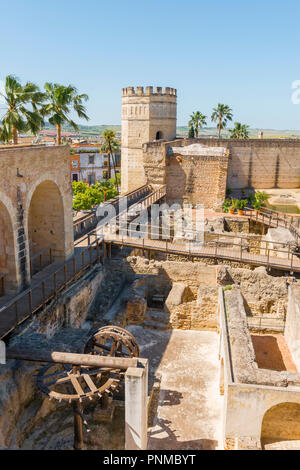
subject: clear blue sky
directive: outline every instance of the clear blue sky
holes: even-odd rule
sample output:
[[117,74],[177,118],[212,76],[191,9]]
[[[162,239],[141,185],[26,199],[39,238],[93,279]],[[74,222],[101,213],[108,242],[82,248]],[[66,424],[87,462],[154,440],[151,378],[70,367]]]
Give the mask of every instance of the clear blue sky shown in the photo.
[[91,124],[120,124],[121,88],[126,86],[145,85],[176,87],[178,91],[178,125],[185,125],[191,112],[199,110],[210,117],[212,108],[220,101],[231,106],[234,113],[234,119],[257,128],[300,129],[300,106],[291,103],[291,85],[294,80],[300,80],[300,0],[206,0],[116,0],[112,1],[92,0],[38,0],[1,0],[0,42],[1,46],[0,81],[9,73],[16,74],[22,81],[31,80],[41,85],[46,81],[54,81],[65,84],[73,83],[81,92],[86,92],[90,98],[87,106]]

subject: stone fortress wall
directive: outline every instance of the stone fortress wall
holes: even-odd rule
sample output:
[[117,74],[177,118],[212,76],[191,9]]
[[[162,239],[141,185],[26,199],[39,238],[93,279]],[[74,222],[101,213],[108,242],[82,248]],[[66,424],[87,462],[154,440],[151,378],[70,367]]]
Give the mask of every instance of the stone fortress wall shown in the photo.
[[[176,200],[194,203],[204,203],[207,208],[219,209],[225,197],[226,186],[235,189],[250,188],[261,189],[282,188],[286,189],[299,188],[300,184],[300,140],[251,139],[247,140],[223,139],[178,139],[167,142],[150,142],[143,145],[143,162],[146,181],[155,186],[167,184],[167,200],[172,201]],[[198,155],[187,150],[184,155],[180,155],[173,151],[174,147],[188,147],[192,149],[197,143],[199,147]],[[226,150],[223,155],[217,154],[221,148]]]
[[[184,201],[194,203],[205,203],[207,207],[215,209],[220,207],[220,200],[223,196],[225,174],[227,186],[233,189],[251,188],[260,189],[282,188],[291,189],[300,187],[300,139],[216,139],[212,138],[176,139],[176,121],[177,93],[175,89],[146,87],[127,87],[122,90],[122,153],[121,166],[123,194],[147,183],[154,186],[167,184],[167,199]],[[187,153],[179,159],[177,154],[168,152],[170,147],[184,147],[197,144],[206,148],[206,156],[201,151],[198,155]],[[227,161],[217,156],[219,148],[226,148]]]
[[170,142],[165,143],[156,142],[147,144],[143,146],[143,158],[145,175],[148,183],[155,187],[157,185],[166,184],[167,200],[171,203],[176,202],[180,203],[199,204],[203,204],[206,208],[210,208],[216,210],[220,210],[226,194],[226,186],[229,152],[225,146],[216,148],[200,145],[193,141],[186,139],[177,139]]
[[122,185],[122,192],[123,194],[136,188],[143,185],[145,182],[142,153],[142,145],[147,142],[164,139],[171,140],[176,137],[176,127],[177,97],[176,90],[168,87],[163,89],[159,87],[154,88],[149,86],[144,89],[143,87],[127,87],[122,90],[122,158],[121,163]]
[[233,189],[250,188],[262,189],[281,188],[287,189],[298,188],[300,185],[300,139],[250,139],[246,140],[238,139],[221,139],[199,138],[197,139],[184,139],[191,142],[197,142],[208,147],[226,147],[230,153],[228,165],[227,185]]

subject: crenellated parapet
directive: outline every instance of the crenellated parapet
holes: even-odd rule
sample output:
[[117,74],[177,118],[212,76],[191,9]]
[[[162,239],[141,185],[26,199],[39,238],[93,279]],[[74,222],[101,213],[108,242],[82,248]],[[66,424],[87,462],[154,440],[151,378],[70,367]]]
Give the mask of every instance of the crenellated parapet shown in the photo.
[[139,86],[135,87],[127,87],[122,89],[122,96],[140,96],[161,95],[177,96],[177,91],[175,88],[165,87],[166,88],[149,86],[146,87]]

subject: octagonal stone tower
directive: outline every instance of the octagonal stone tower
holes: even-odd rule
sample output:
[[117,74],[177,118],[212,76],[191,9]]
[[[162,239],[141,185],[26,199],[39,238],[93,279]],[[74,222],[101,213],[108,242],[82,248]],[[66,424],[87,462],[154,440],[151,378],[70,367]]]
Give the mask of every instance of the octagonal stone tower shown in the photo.
[[142,144],[156,140],[173,140],[176,136],[177,94],[175,89],[169,87],[165,88],[157,87],[153,90],[153,86],[147,86],[144,92],[144,87],[131,87],[123,88],[122,93],[122,144],[121,167],[121,178],[122,182],[121,189],[123,194],[145,184],[145,178],[142,155]]

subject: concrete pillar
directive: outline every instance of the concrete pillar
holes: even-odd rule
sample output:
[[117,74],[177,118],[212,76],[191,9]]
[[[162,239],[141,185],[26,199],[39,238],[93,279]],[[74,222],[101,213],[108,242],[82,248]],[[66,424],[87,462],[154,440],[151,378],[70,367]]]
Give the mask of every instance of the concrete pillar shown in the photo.
[[127,369],[125,376],[125,450],[147,450],[147,432],[148,410],[148,360],[144,359],[139,359],[138,367],[136,368],[131,367]]

